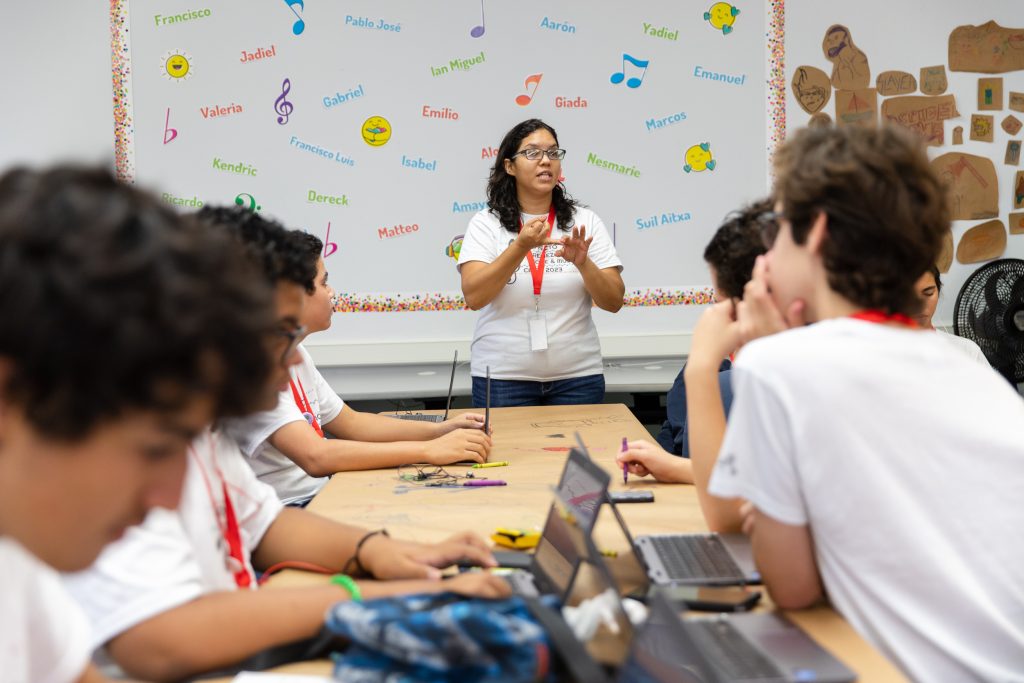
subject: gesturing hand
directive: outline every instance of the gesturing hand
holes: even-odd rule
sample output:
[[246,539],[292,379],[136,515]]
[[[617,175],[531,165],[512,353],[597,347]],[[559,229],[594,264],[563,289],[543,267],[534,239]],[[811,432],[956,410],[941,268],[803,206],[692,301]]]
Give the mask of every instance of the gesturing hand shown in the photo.
[[551,239],[549,236],[550,227],[544,217],[535,217],[524,224],[515,240],[519,245],[527,249],[532,249],[546,245],[555,245],[561,243],[557,240]]
[[555,255],[563,258],[572,263],[578,268],[582,267],[585,263],[588,257],[589,248],[593,240],[593,236],[586,238],[586,230],[585,226],[582,225],[573,227],[571,236],[564,237],[559,241],[562,247]]

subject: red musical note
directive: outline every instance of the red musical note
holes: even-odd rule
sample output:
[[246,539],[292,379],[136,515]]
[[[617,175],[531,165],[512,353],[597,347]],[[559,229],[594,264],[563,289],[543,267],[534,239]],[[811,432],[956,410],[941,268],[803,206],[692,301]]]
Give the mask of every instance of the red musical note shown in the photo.
[[325,259],[334,254],[338,249],[338,245],[329,240],[331,223],[328,221],[327,228],[327,232],[324,241],[324,249],[323,258]]
[[526,106],[530,104],[538,89],[543,75],[542,73],[531,75],[525,79],[525,86],[527,91],[531,90],[529,85],[533,84],[533,89],[531,93],[517,96],[515,100],[517,105],[522,106]]
[[169,115],[171,109],[167,108],[165,123],[165,128],[163,142],[165,145],[172,141],[177,137],[178,133],[177,129],[171,128],[169,126]]

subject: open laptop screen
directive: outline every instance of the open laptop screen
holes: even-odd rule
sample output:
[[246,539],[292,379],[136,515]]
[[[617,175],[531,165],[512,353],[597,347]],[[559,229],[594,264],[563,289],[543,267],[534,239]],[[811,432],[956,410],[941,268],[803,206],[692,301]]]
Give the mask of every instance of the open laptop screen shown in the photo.
[[571,505],[585,533],[589,533],[595,524],[599,507],[604,499],[605,492],[610,482],[610,475],[589,457],[584,450],[573,448],[570,452],[559,483],[556,489],[556,495]]

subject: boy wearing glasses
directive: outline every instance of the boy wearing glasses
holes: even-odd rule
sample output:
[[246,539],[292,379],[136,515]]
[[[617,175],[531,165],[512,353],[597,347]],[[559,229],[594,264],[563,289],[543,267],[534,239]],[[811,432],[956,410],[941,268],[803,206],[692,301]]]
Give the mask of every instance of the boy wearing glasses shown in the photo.
[[[800,130],[775,156],[778,233],[767,255],[760,258],[732,322],[719,327],[725,344],[748,340],[733,367],[735,397],[722,447],[709,486],[712,495],[750,500],[754,558],[776,605],[787,610],[808,607],[826,596],[860,634],[885,653],[913,679],[925,681],[1020,680],[1024,653],[1024,544],[1017,542],[1024,519],[1019,493],[1024,489],[1024,402],[995,371],[981,366],[911,320],[919,307],[915,282],[936,260],[950,224],[945,189],[930,168],[922,143],[902,129],[845,127]],[[730,304],[719,304],[704,317],[732,318]]]
[[[91,619],[100,660],[112,659],[126,674],[146,680],[178,679],[233,666],[266,649],[313,637],[322,626],[325,609],[342,599],[445,590],[494,597],[508,592],[503,581],[486,573],[468,573],[441,584],[439,569],[463,558],[493,567],[494,561],[481,538],[465,532],[436,545],[391,540],[387,535],[334,522],[301,509],[283,508],[272,487],[258,481],[233,440],[217,429],[208,429],[191,444],[183,498],[177,511],[155,510],[123,539],[106,550],[91,570],[69,577],[66,583]],[[301,235],[242,209],[204,211],[199,221],[208,232],[228,234],[262,271],[255,280],[272,284],[277,320],[271,344],[258,346],[274,363],[274,372],[265,390],[281,391],[288,386],[290,368],[301,360],[297,350],[306,296],[314,287],[315,270],[307,257]],[[290,589],[257,590],[256,572],[286,561],[306,562],[330,572],[348,572],[380,579],[408,579],[386,582],[358,581],[342,575],[332,584]]]
[[306,349],[299,343],[305,336],[329,329],[332,320],[334,295],[322,255],[323,244],[316,236],[295,232],[305,264],[316,271],[313,289],[306,292],[301,329],[294,341],[302,361],[295,365],[274,409],[229,422],[226,430],[237,442],[260,480],[272,486],[286,505],[305,506],[336,472],[383,468],[414,463],[448,464],[463,461],[484,462],[491,447],[490,436],[481,431],[485,416],[474,413],[465,413],[440,423],[408,421],[358,411],[343,403],[318,370]]

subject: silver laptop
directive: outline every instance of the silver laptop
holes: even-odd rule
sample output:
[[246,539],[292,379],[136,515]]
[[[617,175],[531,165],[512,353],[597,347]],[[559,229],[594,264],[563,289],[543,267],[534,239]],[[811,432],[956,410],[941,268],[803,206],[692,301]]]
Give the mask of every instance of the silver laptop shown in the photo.
[[445,411],[443,415],[416,413],[411,412],[391,415],[393,417],[400,419],[430,422],[442,422],[447,420],[451,405],[454,380],[457,364],[458,354],[456,349],[454,355],[451,370],[450,379]]
[[647,567],[650,578],[655,584],[714,585],[739,585],[761,583],[761,577],[754,563],[749,538],[743,534],[694,533],[690,534],[655,534],[636,537],[636,548]]

